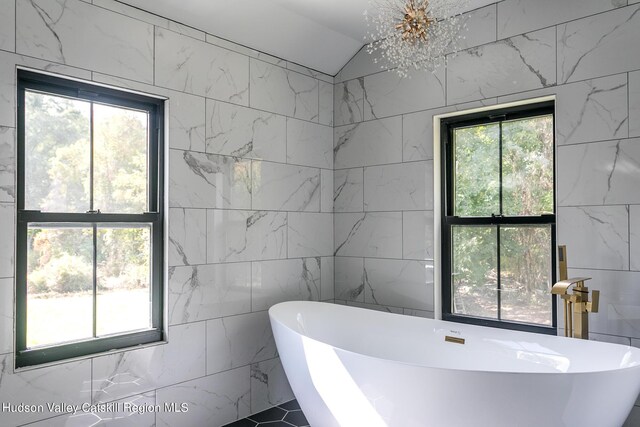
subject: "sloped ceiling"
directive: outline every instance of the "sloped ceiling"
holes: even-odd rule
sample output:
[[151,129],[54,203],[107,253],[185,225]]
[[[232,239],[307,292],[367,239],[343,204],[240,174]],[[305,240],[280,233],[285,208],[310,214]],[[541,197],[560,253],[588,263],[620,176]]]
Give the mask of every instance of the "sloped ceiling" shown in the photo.
[[[330,75],[335,75],[365,43],[366,25],[363,12],[370,7],[369,0],[118,0],[122,2],[223,38]],[[468,10],[494,2],[496,0],[472,0]]]

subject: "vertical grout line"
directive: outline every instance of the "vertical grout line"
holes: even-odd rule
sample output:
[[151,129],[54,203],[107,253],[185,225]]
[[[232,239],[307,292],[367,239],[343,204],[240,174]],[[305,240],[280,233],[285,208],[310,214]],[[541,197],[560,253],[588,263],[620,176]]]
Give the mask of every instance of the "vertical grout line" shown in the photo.
[[205,351],[205,373],[204,371],[205,376],[208,375],[208,347],[208,321],[206,320],[204,321],[205,327],[204,345]]
[[630,99],[630,87],[631,79],[630,72],[627,72],[627,127],[628,131],[627,133],[627,137],[631,138],[630,132],[631,128],[630,123],[631,114]]
[[628,266],[628,270],[631,271],[631,231],[630,218],[631,214],[630,205],[626,205],[627,210],[628,230],[628,262],[629,262]]
[[90,401],[93,405],[95,403],[94,398],[94,389],[93,370],[93,365],[94,359],[93,356],[90,360],[90,384],[89,388],[90,396]]
[[404,259],[404,219],[405,211],[401,211],[401,256],[400,258]]
[[17,0],[14,0],[14,41],[13,52],[17,54],[17,42],[18,44],[17,31],[18,24],[17,15]]
[[153,29],[153,47],[152,78],[153,84],[155,87],[156,83],[156,42],[157,32],[157,28],[154,24]]
[[555,26],[555,64],[556,86],[560,85],[560,83],[558,80],[559,57],[558,54],[558,28],[559,24]]
[[498,41],[499,33],[498,27],[499,17],[499,13],[498,4],[496,1],[495,5],[496,19],[496,39],[494,40]]
[[248,65],[248,107],[251,108],[251,58],[248,56],[247,55]]

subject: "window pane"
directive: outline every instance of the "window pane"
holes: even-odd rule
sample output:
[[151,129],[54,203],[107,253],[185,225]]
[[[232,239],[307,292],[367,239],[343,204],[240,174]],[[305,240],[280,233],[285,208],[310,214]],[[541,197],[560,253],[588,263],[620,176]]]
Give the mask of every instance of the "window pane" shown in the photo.
[[121,213],[141,213],[147,211],[147,176],[148,118],[147,113],[128,109],[98,104],[94,104],[94,209],[104,212]]
[[550,293],[551,285],[551,226],[515,226],[513,227],[501,227],[500,231],[501,271],[501,317],[507,320],[548,325],[552,324],[552,299]]
[[151,281],[150,274],[151,226],[123,225],[117,228],[112,225],[98,225],[97,236],[97,284],[98,288],[97,303],[97,336],[150,328],[151,324]]
[[92,265],[93,245],[92,228],[80,225],[51,224],[46,227],[35,224],[30,224],[27,231],[28,252],[27,265],[27,347],[46,345],[93,337],[93,270]]
[[500,182],[499,161],[499,124],[493,124],[454,129],[454,216],[487,216],[500,213],[499,186]]
[[61,97],[25,91],[25,208],[31,210],[66,212],[85,212],[89,210],[90,128],[90,103]]
[[539,215],[545,213],[553,213],[553,120],[551,115],[503,122],[503,215]]
[[497,319],[497,231],[495,226],[453,226],[452,231],[452,240],[453,256],[451,280],[452,284],[453,306],[453,313]]

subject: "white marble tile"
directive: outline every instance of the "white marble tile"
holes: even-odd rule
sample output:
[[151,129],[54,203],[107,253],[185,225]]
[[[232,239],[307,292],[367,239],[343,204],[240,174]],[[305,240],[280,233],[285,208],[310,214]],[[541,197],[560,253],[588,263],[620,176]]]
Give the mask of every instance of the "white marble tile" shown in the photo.
[[450,59],[447,69],[447,104],[453,104],[551,86],[556,83],[556,72],[555,53],[556,39],[555,28],[549,28],[520,36],[498,41],[498,42],[462,51],[456,56]]
[[15,230],[14,224],[15,212],[15,205],[6,203],[0,203],[0,233],[6,240],[0,247],[0,278],[14,277],[14,250]]
[[242,105],[248,105],[249,93],[249,67],[248,58],[235,52],[212,45],[208,43],[185,36],[160,28],[156,28],[155,47],[155,81],[157,85],[181,91]]
[[144,410],[156,404],[156,392],[152,391],[144,394],[129,397],[105,404],[91,406],[87,405],[85,412],[82,407],[76,414],[71,413],[37,422],[33,424],[29,424],[29,427],[84,427],[88,426],[125,427],[155,427],[155,412]]
[[356,124],[338,127],[334,128],[334,167],[338,169],[400,162],[402,158],[402,117],[398,116],[379,120],[369,121]]
[[17,33],[16,49],[18,53],[56,62],[80,67],[149,83],[153,83],[153,26],[116,13],[75,0],[69,0],[62,2],[54,2],[43,0],[19,0],[16,4]]
[[286,140],[287,150],[287,163],[329,169],[333,169],[333,128],[328,126],[312,123],[311,122],[288,118],[287,121]]
[[185,35],[202,41],[206,41],[206,33],[202,31],[196,29],[187,25],[182,24],[176,21],[168,20],[168,25],[167,29],[177,33]]
[[405,315],[417,317],[428,318],[433,319],[434,317],[434,313],[430,311],[417,310],[413,309],[404,308],[403,310],[403,314]]
[[164,28],[168,28],[169,20],[137,8],[128,5],[117,0],[82,0],[95,5],[136,19],[145,22]]
[[363,168],[355,168],[353,169],[344,169],[334,171],[334,212],[360,212],[364,211],[364,175]]
[[26,56],[0,51],[0,76],[4,76],[0,81],[0,126],[16,127],[16,79],[16,66],[26,66],[34,69],[41,70],[65,76],[76,77],[81,79],[90,80],[92,73],[89,71],[50,62]]
[[306,258],[256,262],[252,263],[252,310],[266,310],[275,304],[286,301],[305,300],[316,301],[320,300],[321,272],[320,258]]
[[338,213],[334,215],[334,241],[336,248],[334,254],[338,256],[357,256],[387,258],[402,258],[402,212],[382,212],[380,213]]
[[319,123],[329,126],[334,126],[334,102],[333,98],[334,94],[334,85],[320,80],[319,85],[319,115],[318,119]]
[[326,83],[333,83],[333,77],[331,76],[316,70],[302,66],[293,62],[287,61],[286,64],[286,68],[293,71],[312,77]]
[[335,273],[334,257],[321,257],[321,283],[320,300],[323,301],[329,300],[333,300],[334,296],[334,271]]
[[170,150],[169,161],[171,172],[169,186],[169,203],[171,207],[224,208],[232,207],[239,209],[247,209],[251,207],[251,177],[250,160],[241,160],[231,157],[180,150]]
[[228,49],[246,56],[255,57],[258,52],[254,50],[249,48],[232,42],[228,40],[217,37],[206,32],[205,37],[206,42],[223,48]]
[[335,266],[335,298],[340,300],[349,301],[355,301],[364,302],[364,258],[341,257],[337,256],[334,258]]
[[359,78],[335,84],[334,89],[333,96],[334,122],[336,126],[361,122],[364,118],[364,78]]
[[628,137],[627,90],[627,78],[626,74],[612,76],[565,85],[557,88],[556,113],[556,140],[558,145],[623,138]]
[[198,209],[170,208],[169,213],[169,265],[172,266],[202,264],[206,263],[206,210]]
[[433,211],[408,211],[402,213],[403,217],[403,259],[408,259],[425,260],[434,258],[434,215]]
[[640,70],[635,72],[629,73],[629,124],[629,136],[634,137],[640,137]]
[[640,168],[640,139],[627,139],[558,147],[557,153],[558,174],[557,178],[558,186],[557,204],[560,206],[619,204],[629,204],[640,203],[640,194],[637,190],[640,186],[640,176],[637,172]]
[[168,311],[170,325],[192,322],[245,313],[251,311],[251,268],[250,263],[237,263],[176,267],[169,269]]
[[251,107],[305,120],[318,121],[318,81],[310,77],[257,60],[251,58],[250,71],[251,99]]
[[463,38],[456,43],[451,45],[450,52],[463,50],[469,48],[489,43],[496,41],[496,21],[497,9],[495,4],[479,8],[465,14],[463,19],[467,29],[462,31]]
[[171,427],[176,426],[187,427],[220,426],[245,417],[250,414],[250,385],[249,376],[250,368],[248,366],[201,378],[158,390],[157,395],[157,404],[163,408],[172,404],[179,408],[182,403],[187,404],[188,412],[178,412],[162,411],[156,415],[157,421],[157,426]]
[[506,0],[498,3],[498,35],[500,39],[566,22],[612,9],[621,3],[620,0],[565,0],[561,1],[553,0]]
[[403,161],[429,160],[433,159],[433,111],[424,111],[415,113],[409,114],[403,116]]
[[288,228],[287,232],[288,240],[288,258],[306,257],[329,256],[333,255],[333,215],[330,213],[304,213],[290,212],[288,215]]
[[364,258],[364,282],[365,302],[379,305],[399,307],[430,311],[433,311],[433,263],[424,261],[391,260],[371,259]]
[[[364,119],[368,120],[385,117],[439,107],[446,104],[445,95],[445,72],[442,67],[434,72],[410,71],[408,78],[400,77],[396,72],[384,72],[364,77]],[[416,94],[425,94],[417,97]]]
[[205,148],[205,98],[200,97],[176,91],[170,91],[169,98],[169,143],[171,148],[204,152]]
[[334,191],[334,174],[332,170],[321,169],[321,187],[320,194],[321,192],[320,208],[321,212],[327,212],[332,213],[334,209],[333,197]]
[[10,353],[0,356],[0,402],[12,405],[26,404],[31,405],[42,405],[41,409],[37,406],[38,411],[33,412],[3,411],[2,418],[2,425],[14,426],[58,415],[55,411],[50,410],[47,405],[52,403],[78,405],[91,402],[91,360],[86,360],[61,364],[13,373],[13,354]]
[[251,413],[259,412],[274,406],[291,400],[295,398],[289,384],[279,358],[274,359],[251,365]]
[[426,210],[433,209],[433,161],[427,161],[368,167],[364,168],[364,211],[417,210]]
[[266,259],[277,259],[286,257],[286,244],[287,214],[278,212],[221,210],[209,210],[207,214],[207,254],[208,262],[224,262],[247,261]]
[[630,6],[559,25],[557,29],[558,41],[557,52],[558,56],[557,73],[559,82],[563,83],[640,69],[640,44],[636,42],[640,36],[640,6]]
[[3,10],[0,14],[0,50],[15,51],[15,0],[0,0],[0,10]]
[[13,351],[13,341],[14,337],[13,333],[14,329],[14,279],[10,278],[2,278],[0,281],[0,354],[9,353]]
[[16,178],[15,169],[16,158],[15,147],[15,130],[12,128],[0,127],[0,202],[14,202],[16,195],[16,186],[15,182]]
[[264,312],[251,313],[207,321],[207,374],[211,374],[277,357],[277,351],[270,324],[268,313]]
[[569,277],[588,277],[593,278],[585,283],[590,290],[600,290],[600,297],[599,312],[590,314],[589,319],[590,332],[604,334],[635,338],[640,338],[640,286],[640,273],[636,272],[605,270],[575,269],[569,268]]
[[623,337],[611,335],[602,334],[594,333],[589,333],[589,340],[593,341],[610,343],[623,345],[630,346],[631,344],[631,339],[628,337]]
[[162,387],[200,377],[205,375],[205,322],[170,327],[168,333],[168,344],[155,345],[150,347],[102,356],[92,359],[93,403],[109,401],[132,395],[139,394]]
[[627,206],[597,206],[593,207],[564,207],[558,208],[558,244],[566,245],[570,254],[567,265],[572,268],[593,268],[623,270],[629,270],[629,214]]
[[630,270],[640,271],[640,206],[636,205],[631,205],[629,208],[629,224],[630,264]]
[[206,151],[210,153],[229,155],[237,157],[276,161],[284,163],[286,159],[286,121],[285,117],[244,107],[211,100],[207,100]]
[[385,312],[399,314],[403,314],[403,308],[399,307],[388,306],[371,303],[363,303],[352,301],[346,301],[346,305],[352,306],[365,309]]
[[[93,71],[86,71],[91,74],[90,80],[118,88],[127,89],[137,92],[145,93],[155,97],[168,99],[176,92],[169,89],[156,86],[150,83],[146,83],[126,78]],[[179,94],[184,94],[181,92],[177,92]]]
[[252,161],[252,208],[259,210],[279,210],[320,212],[320,169],[267,162]]

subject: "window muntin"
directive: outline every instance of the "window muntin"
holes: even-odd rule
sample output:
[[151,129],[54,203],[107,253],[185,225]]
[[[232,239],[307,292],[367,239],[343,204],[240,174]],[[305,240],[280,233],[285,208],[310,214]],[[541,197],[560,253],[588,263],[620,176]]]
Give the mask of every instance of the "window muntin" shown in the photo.
[[162,139],[163,101],[153,98],[20,70],[18,85],[19,112],[18,119],[18,211],[16,281],[17,318],[16,327],[16,366],[26,366],[161,340],[162,333],[163,233],[162,163],[163,159]]
[[443,251],[443,318],[450,320],[551,333],[555,324],[555,308],[550,289],[554,279],[555,261],[554,167],[553,104],[547,103],[443,120],[443,218],[442,237]]

